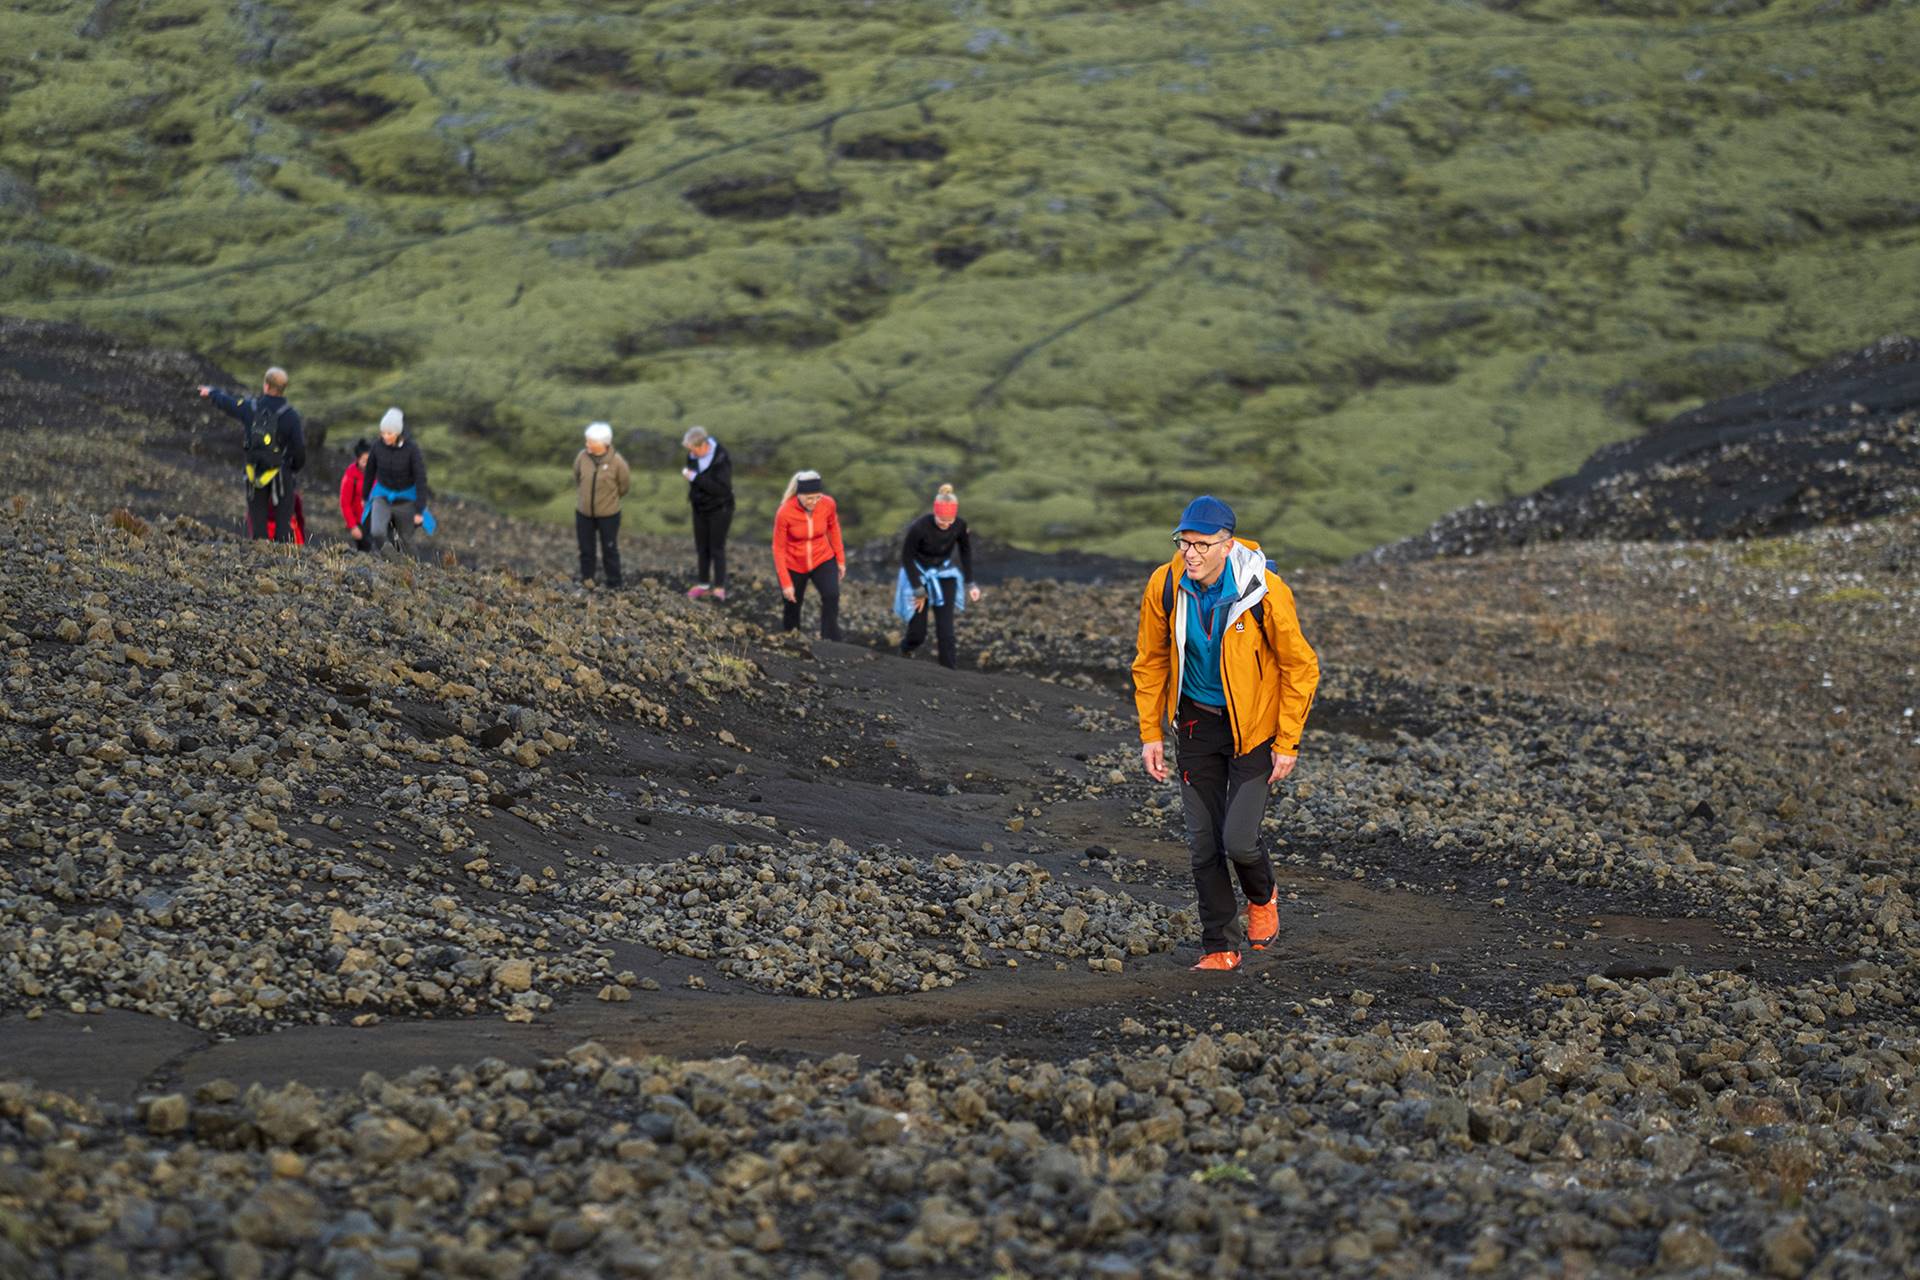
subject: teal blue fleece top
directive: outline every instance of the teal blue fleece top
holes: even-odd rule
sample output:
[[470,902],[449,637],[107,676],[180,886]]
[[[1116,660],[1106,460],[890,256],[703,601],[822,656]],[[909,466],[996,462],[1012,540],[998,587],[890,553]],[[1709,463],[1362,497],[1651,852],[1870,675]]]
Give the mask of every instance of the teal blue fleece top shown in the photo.
[[1200,587],[1189,577],[1182,575],[1179,589],[1188,595],[1184,657],[1180,689],[1183,695],[1202,705],[1224,708],[1227,702],[1220,671],[1221,637],[1229,607],[1238,596],[1232,566],[1228,562],[1212,586]]

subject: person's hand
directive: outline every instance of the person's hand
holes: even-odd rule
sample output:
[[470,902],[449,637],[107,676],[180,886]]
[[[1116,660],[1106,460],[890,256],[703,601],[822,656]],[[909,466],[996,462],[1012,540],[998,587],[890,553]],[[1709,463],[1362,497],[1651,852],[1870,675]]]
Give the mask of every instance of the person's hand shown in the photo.
[[969,603],[977,603],[981,597],[980,589],[976,586],[970,586],[967,593]]
[[926,598],[923,594],[915,597],[914,601],[913,612],[918,613],[924,609],[926,602]]
[[201,385],[197,387],[198,394],[201,398],[205,398],[209,396],[212,389],[210,385]]
[[351,538],[357,541],[363,537],[363,531],[360,526],[356,525],[350,527],[349,532]]
[[423,513],[416,513],[413,517],[413,523],[417,526],[423,526],[425,517]]
[[841,563],[838,567],[839,578],[843,581],[847,573],[847,566]]
[[1273,765],[1269,780],[1269,786],[1286,778],[1293,770],[1297,762],[1297,756],[1272,752]]
[[782,586],[782,594],[784,599],[790,603],[796,601],[796,593],[795,589],[792,585]]
[[695,469],[691,467],[684,467],[682,471],[683,478],[691,483],[696,477],[697,473]]
[[1165,761],[1164,744],[1161,740],[1143,744],[1141,749],[1144,769],[1155,782],[1164,782],[1169,775]]

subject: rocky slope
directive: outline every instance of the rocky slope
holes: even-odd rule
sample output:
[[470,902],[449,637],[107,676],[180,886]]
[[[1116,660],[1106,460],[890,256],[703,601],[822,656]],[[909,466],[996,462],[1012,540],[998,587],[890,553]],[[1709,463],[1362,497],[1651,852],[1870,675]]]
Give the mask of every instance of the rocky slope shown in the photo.
[[942,479],[956,482],[988,526],[1019,545],[1153,556],[1160,486],[1224,489],[1291,562],[1345,559],[1467,503],[1522,494],[1670,415],[1914,324],[1920,269],[1910,182],[1920,39],[1913,0],[1524,0],[1436,5],[1418,0],[1134,0],[1122,6],[1033,0],[735,0],[727,6],[335,3],[102,2],[14,6],[0,50],[0,309],[207,352],[251,378],[270,360],[289,365],[316,426],[350,439],[399,402],[443,460],[447,485],[516,512],[564,516],[565,469],[586,420],[609,418],[642,471],[636,523],[663,533],[678,519],[675,441],[694,422],[727,440],[757,504],[802,465],[827,472],[860,539],[891,534]]
[[[0,435],[19,492],[0,505],[0,1270],[17,1274],[1179,1275],[1265,1266],[1325,1275],[1898,1275],[1920,1247],[1912,1108],[1920,1103],[1912,769],[1920,523],[1910,514],[1761,541],[1543,545],[1433,562],[1348,565],[1291,578],[1327,672],[1299,773],[1267,815],[1283,882],[1282,945],[1225,980],[1196,981],[1176,797],[1139,775],[1124,681],[1136,588],[1104,583],[1005,581],[962,621],[968,671],[888,655],[885,585],[850,583],[850,645],[769,635],[772,591],[752,568],[731,611],[687,603],[663,561],[622,594],[565,585],[564,549],[513,523],[449,518],[452,564],[253,545],[193,514],[221,460],[68,417],[17,379]],[[88,362],[55,343],[37,367],[93,406]],[[130,476],[34,466],[99,456],[162,459]],[[119,353],[172,379],[180,357]]]
[[1727,398],[1682,415],[1637,440],[1601,449],[1575,473],[1499,506],[1476,504],[1448,515],[1425,532],[1368,553],[1374,561],[1475,553],[1486,549],[1568,539],[1643,540],[1751,537],[1867,519],[1920,507],[1920,344],[1907,337],[1891,337],[1755,392]]

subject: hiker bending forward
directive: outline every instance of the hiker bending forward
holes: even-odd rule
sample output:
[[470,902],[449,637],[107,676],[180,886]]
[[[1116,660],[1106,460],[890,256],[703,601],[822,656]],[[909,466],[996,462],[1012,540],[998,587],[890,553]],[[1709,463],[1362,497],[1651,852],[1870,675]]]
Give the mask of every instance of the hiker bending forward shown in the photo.
[[1229,930],[1236,912],[1235,877],[1245,895],[1249,946],[1261,951],[1278,936],[1277,886],[1270,857],[1257,845],[1270,787],[1291,773],[1318,678],[1318,659],[1301,632],[1291,593],[1254,542],[1234,537],[1234,513],[1225,503],[1206,495],[1189,503],[1175,531],[1176,556],[1151,575],[1140,602],[1136,655],[1132,668],[1144,768],[1158,782],[1169,776],[1163,739],[1165,724],[1172,722],[1202,930],[1200,970],[1232,970],[1242,959]]
[[938,662],[949,669],[958,669],[955,615],[968,602],[978,603],[981,593],[973,578],[972,550],[968,525],[959,514],[959,499],[951,484],[942,484],[935,494],[930,512],[919,517],[907,527],[903,539],[895,611],[907,624],[900,647],[901,657],[910,657],[927,640],[928,614],[933,614]]
[[395,518],[394,506],[408,502],[413,506],[413,524],[427,528],[427,478],[424,459],[418,446],[406,433],[404,414],[399,407],[390,407],[380,419],[377,440],[370,442],[368,499],[363,518],[374,552],[383,552],[387,545],[390,524]]
[[811,582],[820,599],[820,637],[836,641],[843,638],[838,621],[841,582],[846,573],[847,562],[835,500],[824,492],[822,477],[815,470],[796,471],[777,510],[773,530],[772,554],[784,601],[782,631],[792,631],[798,628],[807,587]]

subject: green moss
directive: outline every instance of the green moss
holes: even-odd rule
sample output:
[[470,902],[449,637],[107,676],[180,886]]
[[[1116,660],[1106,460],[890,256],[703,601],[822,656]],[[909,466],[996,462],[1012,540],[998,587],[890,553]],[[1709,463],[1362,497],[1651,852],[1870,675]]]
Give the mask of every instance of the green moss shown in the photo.
[[1741,551],[1737,558],[1742,565],[1763,570],[1783,570],[1807,568],[1813,564],[1814,551],[1807,543],[1781,539],[1766,539],[1753,542]]
[[315,428],[362,432],[389,402],[404,405],[442,483],[522,511],[565,515],[563,471],[584,420],[613,420],[636,469],[633,526],[679,530],[686,519],[676,440],[695,421],[726,439],[756,528],[792,469],[828,470],[855,538],[891,533],[943,478],[960,485],[982,529],[1018,541],[1160,557],[1165,523],[1193,489],[1220,489],[1290,559],[1349,555],[1461,503],[1529,489],[1660,416],[1915,323],[1920,263],[1912,201],[1890,177],[1911,167],[1902,104],[1920,87],[1912,5],[1832,17],[1811,0],[1773,5],[1755,22],[1724,4],[1452,6],[1312,0],[1280,10],[1248,0],[1109,8],[1009,0],[987,7],[737,3],[584,12],[543,3],[347,8],[306,0],[270,9],[163,0],[87,40],[67,7],[11,12],[0,103],[0,306],[203,349],[243,367],[288,360]]

